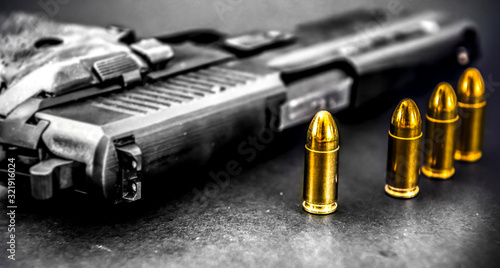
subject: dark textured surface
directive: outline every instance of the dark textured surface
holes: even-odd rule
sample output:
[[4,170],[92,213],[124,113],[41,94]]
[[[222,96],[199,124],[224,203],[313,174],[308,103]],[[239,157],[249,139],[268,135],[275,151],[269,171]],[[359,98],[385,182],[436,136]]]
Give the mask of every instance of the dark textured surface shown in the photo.
[[[447,181],[436,181],[421,177],[421,193],[413,200],[398,200],[387,196],[384,192],[388,126],[392,110],[401,97],[411,97],[417,102],[423,115],[426,110],[426,102],[434,85],[443,80],[455,85],[459,74],[445,75],[438,80],[425,81],[423,92],[410,91],[385,98],[380,103],[367,107],[356,115],[337,116],[341,142],[338,211],[329,216],[314,216],[303,211],[301,207],[303,161],[306,124],[285,132],[248,164],[245,156],[237,155],[237,148],[231,148],[208,168],[189,176],[171,175],[164,178],[168,182],[150,191],[160,196],[155,200],[145,200],[135,204],[110,208],[97,208],[85,198],[66,198],[54,204],[22,204],[18,210],[16,229],[18,249],[15,262],[7,261],[5,252],[6,232],[1,237],[0,267],[11,266],[27,267],[82,266],[92,267],[113,266],[139,267],[144,266],[207,266],[230,267],[248,266],[319,267],[331,266],[472,267],[492,267],[500,261],[500,173],[499,158],[500,75],[496,10],[500,10],[499,5],[486,2],[482,5],[440,1],[401,1],[411,9],[436,8],[472,18],[479,23],[484,54],[483,59],[476,65],[482,72],[489,90],[485,147],[482,159],[476,163],[456,163],[456,176]],[[221,24],[230,29],[236,29],[233,23],[238,15],[246,20],[245,27],[273,26],[282,21],[295,21],[289,15],[299,14],[297,21],[332,12],[321,11],[327,9],[339,12],[361,5],[343,2],[342,8],[332,3],[315,1],[310,7],[296,1],[282,12],[277,12],[280,2],[267,6],[261,1],[256,1],[254,6],[242,4],[226,15],[229,22],[221,22],[216,14],[202,14],[209,26]],[[75,15],[75,21],[92,22],[82,18],[81,12],[96,10],[96,24],[107,20],[107,12],[71,1],[55,16],[69,21]],[[238,176],[232,176],[227,185],[215,186],[207,172],[224,170],[227,162],[232,160],[240,162],[243,168]],[[129,17],[114,15],[110,18],[136,23],[138,15]],[[0,207],[0,226],[6,226],[4,203]],[[366,6],[386,7],[390,1],[377,1]],[[137,24],[138,29],[151,29],[152,21]],[[199,192],[206,192],[211,198],[200,199]],[[168,18],[156,18],[155,23],[165,22]],[[197,1],[187,1],[191,5],[204,5]],[[178,24],[165,30],[181,29]],[[147,14],[145,10],[137,10],[137,14]],[[26,10],[37,10],[36,4]],[[158,29],[154,30],[145,34],[159,33]],[[266,16],[276,12],[276,17]],[[214,0],[207,5],[211,9]]]

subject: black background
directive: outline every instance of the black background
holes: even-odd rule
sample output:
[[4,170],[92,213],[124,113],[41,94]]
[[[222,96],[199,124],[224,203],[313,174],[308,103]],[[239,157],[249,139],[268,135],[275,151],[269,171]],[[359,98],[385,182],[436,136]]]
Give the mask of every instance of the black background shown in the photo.
[[[342,114],[336,117],[341,139],[338,211],[331,215],[315,216],[302,211],[301,204],[304,144],[307,125],[299,126],[280,135],[249,164],[234,148],[225,152],[208,167],[193,174],[165,174],[165,182],[151,192],[159,197],[112,208],[99,206],[84,198],[68,197],[45,204],[27,203],[19,207],[16,221],[17,249],[15,262],[8,260],[5,248],[7,233],[2,236],[0,266],[89,266],[222,266],[313,266],[384,266],[433,267],[438,266],[491,267],[500,261],[500,170],[499,159],[500,115],[499,22],[500,2],[476,1],[369,1],[271,1],[211,0],[159,1],[85,1],[67,0],[68,4],[60,4],[57,12],[49,13],[57,20],[99,25],[120,24],[134,28],[140,36],[152,36],[186,29],[211,27],[233,33],[262,28],[292,29],[294,24],[333,14],[339,14],[355,8],[386,9],[394,2],[411,11],[430,10],[446,11],[457,17],[469,18],[477,22],[483,51],[483,58],[474,64],[482,73],[488,88],[486,133],[483,157],[478,163],[456,163],[456,176],[446,182],[421,177],[420,194],[412,200],[393,199],[384,193],[388,125],[392,111],[402,97],[415,99],[423,115],[431,91],[438,82],[447,81],[455,87],[460,74],[444,72],[440,79],[420,77],[424,85],[379,99],[354,114]],[[237,176],[232,176],[227,186],[216,186],[207,173],[223,171],[229,160],[241,162],[242,172]],[[44,12],[43,7],[35,1],[1,1],[0,11],[23,10],[31,12]],[[0,208],[2,226],[7,226],[5,203]],[[198,195],[206,192],[211,197],[203,200]]]

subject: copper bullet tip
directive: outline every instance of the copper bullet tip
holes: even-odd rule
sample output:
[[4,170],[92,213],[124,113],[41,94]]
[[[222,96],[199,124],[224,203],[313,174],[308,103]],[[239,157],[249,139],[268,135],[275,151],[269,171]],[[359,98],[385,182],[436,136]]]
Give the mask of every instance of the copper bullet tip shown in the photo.
[[451,85],[447,83],[440,83],[434,90],[429,101],[428,105],[428,109],[427,116],[433,119],[442,120],[453,120],[457,118],[457,97]]
[[408,98],[402,100],[395,109],[391,119],[390,133],[395,136],[403,138],[410,138],[417,137],[421,135],[421,128],[422,122],[420,114],[418,107],[414,101]]
[[337,127],[333,118],[331,114],[327,111],[319,111],[315,116],[311,122],[308,129],[307,136],[306,146],[310,149],[318,151],[329,151],[333,150],[337,148],[339,143],[339,137]]
[[458,101],[462,103],[469,104],[477,104],[481,103],[485,101],[485,87],[483,79],[480,72],[475,68],[468,68],[462,75],[459,81],[457,91],[458,97]]

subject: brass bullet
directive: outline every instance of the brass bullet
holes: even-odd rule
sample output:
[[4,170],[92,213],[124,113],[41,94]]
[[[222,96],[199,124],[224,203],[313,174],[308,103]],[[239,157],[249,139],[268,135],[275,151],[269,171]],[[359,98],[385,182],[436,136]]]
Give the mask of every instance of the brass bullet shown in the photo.
[[447,83],[440,83],[434,90],[429,101],[426,117],[426,130],[424,144],[424,155],[422,171],[427,177],[446,179],[451,177],[455,173],[454,160],[456,134],[456,125],[459,118],[457,110],[457,97],[451,85]]
[[486,101],[484,81],[479,71],[474,68],[468,68],[462,75],[459,81],[457,90],[458,106],[458,113],[460,117],[457,130],[457,139],[455,153],[455,159],[457,160],[473,162],[479,160],[482,155],[483,138],[484,132],[485,111]]
[[326,111],[319,111],[315,116],[309,126],[307,134],[304,177],[303,208],[308,212],[314,214],[329,214],[335,212],[337,208],[337,182],[338,162],[339,136],[336,124],[330,113]]
[[401,198],[411,198],[416,196],[419,191],[419,186],[418,188],[421,160],[421,152],[422,134],[421,127],[422,123],[420,113],[418,108],[414,101],[410,99],[403,99],[396,108],[392,116],[389,133],[389,143],[387,165],[386,184],[385,189],[386,193],[394,197]]

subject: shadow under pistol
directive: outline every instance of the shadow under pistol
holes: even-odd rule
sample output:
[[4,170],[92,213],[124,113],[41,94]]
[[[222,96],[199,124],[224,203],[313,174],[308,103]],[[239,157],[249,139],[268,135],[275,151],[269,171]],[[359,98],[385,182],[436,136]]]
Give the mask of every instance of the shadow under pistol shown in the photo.
[[[279,131],[309,121],[319,109],[335,112],[351,107],[356,107],[390,90],[401,89],[416,81],[418,74],[446,64],[453,68],[462,68],[478,57],[479,51],[476,30],[471,22],[452,19],[439,13],[405,14],[389,19],[381,12],[361,11],[298,26],[293,32],[271,30],[232,35],[201,29],[152,38],[138,39],[131,30],[117,27],[104,28],[57,23],[21,14],[11,17],[2,34],[10,39],[3,47],[3,59],[0,71],[3,87],[0,97],[0,162],[14,157],[18,164],[16,175],[19,180],[24,179],[35,199],[49,199],[61,189],[74,189],[114,203],[140,200],[142,184],[178,166],[200,166],[225,145],[269,128]],[[16,27],[16,20],[26,28],[21,30]]]

